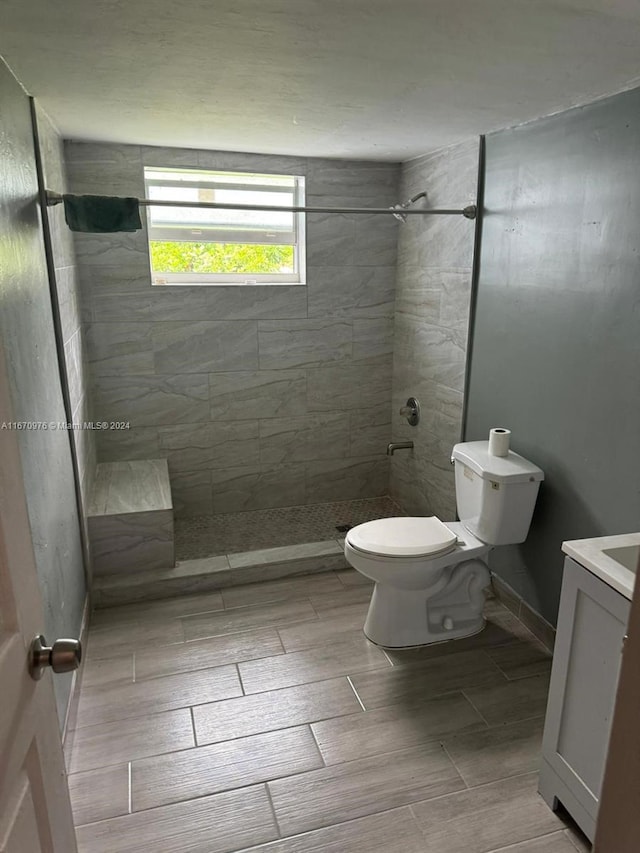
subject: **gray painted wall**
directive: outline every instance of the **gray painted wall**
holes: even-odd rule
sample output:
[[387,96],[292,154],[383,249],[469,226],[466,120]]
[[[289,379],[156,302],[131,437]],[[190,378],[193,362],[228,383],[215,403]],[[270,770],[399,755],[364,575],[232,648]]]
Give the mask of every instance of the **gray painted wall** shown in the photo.
[[[2,163],[0,174],[0,233],[2,237],[2,265],[0,277],[0,333],[11,385],[14,415],[17,421],[65,421],[60,385],[49,291],[37,197],[37,185],[29,101],[4,64],[0,61],[0,152]],[[27,501],[38,574],[45,608],[43,631],[48,639],[79,634],[85,597],[85,583],[68,434],[65,430],[20,431],[20,445]],[[55,677],[54,684],[61,725],[64,720],[71,682],[71,675]]]
[[[168,457],[177,514],[203,514],[376,496],[387,493],[389,464],[384,452],[390,437],[392,335],[397,223],[392,217],[307,215],[308,286],[206,287],[151,287],[146,230],[132,235],[75,235],[84,304],[91,319],[88,340],[96,419],[131,421],[129,431],[99,433],[99,460]],[[144,196],[143,164],[304,174],[309,205],[389,206],[397,201],[399,167],[393,164],[325,160],[70,142],[65,149],[72,192]]]
[[512,447],[541,466],[546,474],[529,537],[524,546],[497,550],[492,556],[491,567],[548,620],[555,622],[562,574],[561,541],[638,530],[640,515],[640,226],[640,89],[487,137],[485,206],[476,320],[471,365],[467,439],[484,438],[490,426],[504,425],[513,431]]
[[[474,235],[474,222],[460,217],[411,217],[399,230],[394,342],[392,425],[394,441],[414,440],[413,452],[399,451],[393,456],[391,466],[391,494],[410,514],[435,515],[452,521],[456,516],[453,470],[450,464],[451,448],[460,438]],[[478,164],[478,141],[473,140],[403,164],[400,196],[404,199],[426,189],[428,206],[461,207],[475,202]],[[412,427],[397,413],[409,396],[417,396],[422,408],[422,418],[418,427]]]

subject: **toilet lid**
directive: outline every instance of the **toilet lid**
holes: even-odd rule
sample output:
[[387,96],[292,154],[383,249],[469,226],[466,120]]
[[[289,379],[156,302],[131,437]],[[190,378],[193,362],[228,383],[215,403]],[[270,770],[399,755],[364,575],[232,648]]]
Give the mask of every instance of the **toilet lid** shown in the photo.
[[362,551],[383,556],[424,556],[445,553],[455,546],[458,536],[436,517],[431,517],[399,517],[379,519],[359,525],[349,531],[346,538],[349,544]]

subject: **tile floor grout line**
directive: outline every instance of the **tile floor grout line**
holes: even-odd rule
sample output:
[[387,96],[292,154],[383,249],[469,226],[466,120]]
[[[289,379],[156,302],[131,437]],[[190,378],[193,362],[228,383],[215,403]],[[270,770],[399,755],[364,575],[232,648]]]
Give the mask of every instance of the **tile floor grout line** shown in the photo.
[[278,838],[283,838],[282,831],[278,819],[270,788],[269,787],[269,782],[265,782],[264,786],[266,794],[277,832]]
[[504,846],[492,849],[486,853],[509,853],[509,851],[516,850],[523,844],[527,844],[546,838],[557,835],[558,836],[565,835],[565,828],[558,830],[556,829],[549,832],[542,833],[524,841],[517,842]]
[[306,601],[307,600],[316,616],[316,620],[308,620],[311,621],[316,621],[321,620],[321,616],[313,602],[310,597],[307,597]]
[[[242,696],[251,695],[246,693],[244,684],[241,672],[240,673],[240,668],[238,663],[234,664],[242,692]],[[229,697],[232,698],[241,698],[239,697]],[[202,703],[205,704],[211,704],[209,703]],[[225,701],[223,700],[217,700],[220,701]]]
[[[241,785],[235,788],[225,788],[219,791],[212,793],[200,794],[196,796],[185,799],[181,799],[147,807],[130,812],[131,815],[141,815],[174,806],[198,802],[204,799],[241,791],[262,786],[266,786],[272,781],[278,781],[283,778],[292,778],[295,776],[308,771],[300,771],[299,773],[293,774],[289,777],[278,777],[268,782],[254,782]],[[95,825],[110,822],[119,818],[126,817],[128,815],[116,815],[111,817],[101,818],[97,820],[90,821],[84,824],[76,824],[75,828]],[[149,851],[149,853],[154,853],[154,851]]]
[[[350,713],[337,716],[324,717],[304,722],[292,723],[274,728],[270,728],[253,732],[249,734],[242,734],[232,737],[220,740],[208,741],[205,743],[199,744],[197,748],[201,748],[209,746],[218,746],[235,741],[239,741],[266,735],[286,732],[295,729],[305,728],[318,723],[336,720],[353,715]],[[161,755],[171,755],[181,751],[183,752],[194,747],[180,749],[165,753]],[[144,756],[141,760],[154,756]]]
[[[167,752],[154,753],[133,758],[130,762],[126,763],[130,765],[149,759],[153,759],[184,752],[201,747],[197,746],[183,747],[176,749],[171,749]],[[67,774],[70,779],[73,776],[88,773],[93,773],[112,768],[123,766],[124,762],[120,761],[116,761],[112,763],[102,764],[89,767],[85,769],[71,772]]]
[[543,713],[532,716],[500,723],[488,723],[488,727],[486,731],[491,731],[505,727],[519,725],[524,723],[537,721],[544,722],[545,720],[545,714]]
[[[280,689],[284,689],[288,687],[293,687],[302,686],[308,684],[312,684],[318,682],[311,679],[293,683],[280,685],[276,687],[269,687],[258,690],[251,691],[248,695],[257,695]],[[375,666],[362,669],[357,668],[353,669],[354,674],[368,674],[376,672],[388,672],[388,666],[375,665]],[[335,678],[345,677],[347,673],[339,672],[331,676],[322,678],[323,681]],[[306,649],[301,652],[296,652],[288,653],[289,655],[302,654],[310,650]],[[275,657],[284,657],[280,655]]]
[[379,647],[382,652],[386,658],[389,662],[389,663],[392,667],[396,666],[393,661],[389,656],[384,648],[380,647]]
[[[467,789],[460,791],[455,791],[439,795],[428,800],[430,802],[435,802],[455,795],[461,793],[475,791],[508,781],[520,779],[530,776],[539,776],[538,770],[528,770],[530,771],[521,772],[508,776],[502,777],[488,781],[485,781],[475,785],[467,785]],[[436,738],[430,743],[440,742],[449,757],[449,753],[444,745],[444,738],[440,739]],[[416,805],[423,801],[418,801],[411,805]],[[455,766],[453,759],[450,759]],[[469,732],[470,735],[475,732]],[[453,736],[456,736],[454,732]]]
[[[276,628],[275,632],[282,650],[282,654],[287,654],[287,650],[285,648],[280,631],[282,629]],[[272,656],[268,656],[264,658],[253,658],[253,660],[261,660],[259,659],[265,660]]]
[[[563,831],[563,833],[568,840],[571,846],[579,853],[586,848],[577,846],[577,844],[574,840],[573,835],[568,826]],[[588,850],[592,850],[592,846],[587,839],[587,843],[589,843]]]
[[[173,705],[159,710],[147,710],[126,717],[103,721],[92,725],[102,725],[136,719],[142,716],[156,716],[161,714],[186,710],[192,707],[198,707],[224,701],[228,699],[241,698],[242,694],[236,695],[232,693],[228,695],[224,693],[220,698],[212,699],[203,699],[199,696],[185,700],[184,704]],[[199,675],[213,673],[217,670],[234,668],[242,686],[237,661],[216,666],[201,668],[192,670],[175,672],[171,674],[137,680],[136,685],[142,685],[153,686],[154,682],[158,682],[172,678],[194,678]],[[251,661],[239,661],[242,663]],[[273,657],[280,657],[280,654]],[[83,726],[87,728],[92,726]]]
[[[108,720],[104,720],[97,723],[92,723],[88,725],[77,727],[74,731],[79,733],[88,729],[92,729],[109,725],[116,725],[131,721],[149,717],[156,717],[161,715],[179,711],[187,710],[191,707],[197,707],[208,704],[214,704],[219,701],[226,701],[222,699],[211,702],[194,703],[196,705],[182,705],[161,710],[145,710],[138,714],[130,716],[116,718]],[[226,698],[242,698],[242,696],[232,696]],[[135,682],[141,684],[145,682]]]
[[510,676],[505,674],[509,683],[513,683],[515,682],[522,681],[528,678],[540,677],[541,676],[550,675],[550,672],[544,671],[544,672],[515,676]]
[[[225,739],[185,746],[175,749],[163,750],[162,752],[134,757],[128,764],[132,767],[133,763],[139,764],[159,758],[177,757],[180,755],[211,747],[220,747],[226,744],[289,731],[295,729],[309,728],[312,723],[296,723],[278,728],[255,732]],[[121,760],[103,765],[98,765],[68,774],[69,777],[85,773],[91,773],[110,768],[121,766],[125,763]],[[312,722],[323,722],[327,720],[338,719],[334,717],[320,719]],[[292,776],[313,771],[303,770],[290,774]],[[238,787],[250,787],[251,785],[264,783],[248,783]]]
[[[263,628],[248,627],[230,631],[220,634],[206,635],[185,640],[184,644],[171,644],[174,645],[183,645],[187,646],[191,643],[199,641],[210,640],[217,639],[223,637],[235,636],[257,630],[270,630],[268,629],[279,630],[268,625]],[[309,619],[301,619],[290,622],[285,622],[282,627],[290,627],[310,622],[314,623],[319,620]]]
[[[512,637],[511,639],[489,644],[484,648],[492,649],[517,648],[519,644],[526,642],[527,644],[538,645],[542,645],[536,637],[532,635],[531,638],[528,637],[524,639],[517,637]],[[552,654],[543,646],[543,650],[549,658],[552,658]],[[530,643],[532,639],[534,642]]]
[[194,706],[190,706],[189,708],[192,730],[194,741],[194,745],[196,748],[199,746],[196,729],[194,713]]
[[[297,831],[289,835],[283,835],[280,830],[279,824],[277,824],[280,834],[280,840],[290,842],[296,839],[303,839],[307,836],[326,830],[330,830],[347,826],[369,818],[382,816],[388,813],[408,808],[419,832],[421,837],[425,836],[417,821],[411,807],[424,801],[418,801],[415,803],[408,803],[400,806],[394,805],[385,807],[379,811],[368,813],[329,824],[325,824],[301,831]],[[234,853],[249,853],[257,848],[253,845],[248,848],[244,847]],[[271,792],[269,788],[270,781],[265,784],[269,792],[269,796],[271,799]],[[276,842],[267,842],[267,845],[273,844]],[[488,851],[488,853],[495,853],[495,851]],[[463,791],[450,793],[462,793]]]
[[457,773],[460,777],[465,787],[465,790],[470,790],[470,787],[464,776],[456,764],[451,755],[445,744],[444,740],[441,740],[440,743],[441,747]]
[[336,574],[337,576],[339,581],[342,585],[345,590],[349,589],[349,586],[346,584],[344,582],[336,570]]
[[363,712],[367,710],[358,693],[349,675],[347,675],[346,678],[357,700],[360,705]]
[[[335,595],[340,596],[345,592],[351,591],[354,587],[347,587],[341,583],[341,589],[337,591],[309,593],[281,598],[275,598],[257,602],[245,604],[239,604],[231,606],[224,604],[222,608],[197,610],[190,613],[161,616],[168,621],[177,621],[181,623],[181,627],[184,628],[184,622],[188,620],[205,616],[225,615],[231,611],[246,609],[255,609],[277,604],[282,604],[294,601],[298,602],[307,600],[317,616],[321,618],[321,614],[317,610],[312,601],[310,596],[329,595]],[[327,572],[318,572],[311,575],[300,576],[306,578],[319,576],[323,577],[330,574],[335,574],[334,570]],[[165,645],[180,645],[185,642],[193,642],[194,640],[185,639]],[[265,581],[254,584],[249,584],[246,586],[254,586],[263,583],[270,583],[273,581]],[[286,576],[280,580],[290,580]],[[245,629],[248,630],[261,630],[259,629]],[[134,628],[137,624],[133,622]],[[195,638],[198,639],[207,639],[205,638]],[[108,607],[103,610],[109,610]],[[122,656],[117,654],[114,656]],[[292,576],[296,578],[299,576]]]
[[[315,608],[311,600],[311,596],[330,595],[341,595],[347,590],[344,586],[340,591],[328,590],[330,591],[309,592],[299,595],[291,595],[281,598],[271,598],[264,600],[246,604],[238,604],[226,607],[222,610],[209,612],[223,614],[243,608],[256,607],[261,607],[294,602],[308,601]],[[329,573],[319,572],[312,576],[323,576]],[[206,615],[207,610],[200,614],[189,614],[192,615]],[[264,581],[264,583],[270,583],[270,581]],[[181,618],[189,618],[189,616],[185,616]]]
[[[176,676],[187,675],[194,675],[198,673],[223,667],[238,665],[241,663],[247,663],[255,661],[267,660],[272,657],[282,657],[286,652],[283,647],[282,652],[276,652],[273,654],[268,654],[263,657],[253,657],[230,661],[210,667],[206,666],[205,667],[199,666],[192,669],[184,669],[148,676],[140,679],[135,683],[151,683],[155,681]],[[112,682],[109,684],[117,684],[117,682]],[[108,682],[105,686],[109,686]]]
[[467,694],[466,690],[475,688],[461,688],[460,692],[466,700],[476,712],[484,723],[486,724],[487,728],[491,728],[491,724],[489,722],[479,709]]
[[[171,800],[166,802],[160,802],[132,812],[132,814],[140,814],[181,804],[196,802],[212,797],[244,791],[263,785],[267,786],[271,783],[288,780],[292,780],[299,776],[328,769],[323,766],[309,770],[300,770],[288,775],[278,776],[272,778],[268,780],[257,782],[244,782],[234,787],[226,787],[212,792],[204,793],[182,799]],[[107,818],[104,820],[111,820],[115,818]]]
[[482,646],[476,650],[483,656],[483,657],[487,659],[495,671],[499,673],[502,676],[507,684],[509,680],[506,675],[497,663],[491,657],[487,649],[491,647]]
[[[309,722],[305,725],[308,728],[315,745],[318,751],[319,756],[322,762],[323,769],[328,766],[325,760],[324,755],[321,749],[319,744],[315,733],[313,730],[313,722]],[[327,719],[332,719],[331,717]],[[321,767],[317,769],[322,769]]]
[[[423,838],[427,845],[429,838],[428,840],[427,830],[423,828],[414,810],[414,806],[421,804],[419,803],[424,801],[418,801],[407,804],[407,807],[412,820],[420,837]],[[452,792],[432,799],[438,800],[448,796],[452,796],[458,793],[464,793],[464,789],[462,792]]]
[[[117,658],[123,657],[126,652],[121,651],[111,655],[106,655],[103,657],[92,657],[89,661],[93,664],[99,663]],[[185,645],[185,641],[181,641],[159,644],[157,640],[155,638],[150,642],[153,642],[157,648],[164,649],[170,648],[176,646],[181,646]],[[94,689],[90,685],[87,689]],[[138,642],[135,640],[131,642]]]

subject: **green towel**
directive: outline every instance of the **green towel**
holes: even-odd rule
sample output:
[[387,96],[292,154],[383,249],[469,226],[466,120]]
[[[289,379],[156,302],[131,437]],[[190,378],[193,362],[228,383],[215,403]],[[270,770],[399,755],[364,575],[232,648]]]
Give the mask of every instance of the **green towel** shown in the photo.
[[122,198],[116,197],[92,195],[73,195],[65,194],[63,198],[64,202],[65,220],[71,231],[78,232],[98,233],[131,232],[136,231],[142,228],[139,212],[139,203],[137,198],[129,197]]

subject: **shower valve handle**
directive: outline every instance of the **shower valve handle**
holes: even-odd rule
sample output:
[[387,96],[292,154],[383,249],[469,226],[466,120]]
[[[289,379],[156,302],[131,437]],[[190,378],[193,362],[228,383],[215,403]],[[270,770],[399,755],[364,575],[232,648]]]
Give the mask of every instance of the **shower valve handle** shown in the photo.
[[415,397],[410,397],[407,401],[405,405],[400,408],[399,412],[401,416],[405,417],[410,425],[415,426],[419,423],[420,417],[420,405]]

